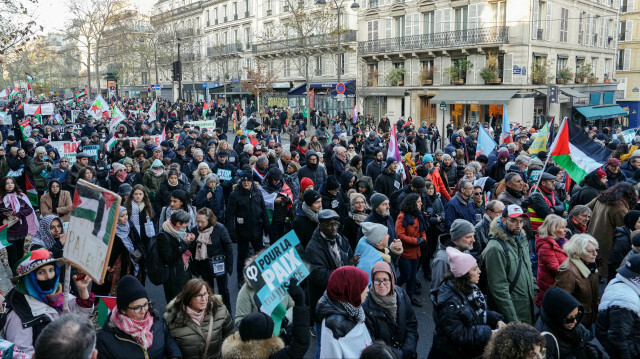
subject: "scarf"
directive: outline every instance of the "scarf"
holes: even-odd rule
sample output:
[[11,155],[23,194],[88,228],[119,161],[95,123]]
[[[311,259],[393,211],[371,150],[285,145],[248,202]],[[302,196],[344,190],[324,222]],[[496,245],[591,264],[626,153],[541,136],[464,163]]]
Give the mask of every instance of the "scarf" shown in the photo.
[[475,309],[475,313],[486,323],[486,301],[485,297],[477,285],[472,283],[471,285],[473,289],[473,291],[467,298],[472,305]]
[[393,292],[386,296],[381,296],[374,290],[369,291],[369,294],[372,298],[377,304],[388,312],[393,317],[394,321],[397,319],[397,294],[394,290]]
[[133,319],[121,314],[116,305],[112,310],[111,321],[116,327],[132,337],[135,341],[146,349],[150,348],[153,342],[153,334],[151,330],[154,321],[152,316],[149,311],[143,320],[139,320]]
[[[38,229],[38,224],[36,216],[32,206],[28,197],[24,194],[19,195],[14,192],[10,193],[7,193],[2,200],[6,208],[11,208],[13,211],[13,215],[19,212],[21,207],[20,204],[20,199],[25,202],[27,206],[31,207],[31,213],[27,215],[25,219],[28,226],[28,234],[33,235],[37,233]],[[20,223],[22,224],[24,220],[20,219]]]
[[141,208],[137,202],[133,201],[131,201],[131,208],[130,219],[134,226],[138,232],[139,233],[141,233],[140,228],[140,212],[144,206],[144,202],[141,202],[142,208]]
[[524,195],[524,193],[520,191],[517,191],[508,187],[505,187],[505,191],[513,197],[517,199],[519,199],[523,197]]
[[16,286],[16,291],[22,294],[31,296],[55,309],[58,313],[62,312],[64,298],[61,284],[59,283],[60,275],[60,267],[56,262],[54,265],[56,273],[56,277],[52,284],[52,289],[44,292],[38,283],[36,271],[34,271],[28,274],[20,280]]
[[[166,220],[162,225],[162,230],[170,236],[180,241],[185,237],[187,233],[185,229],[178,230],[174,228],[170,221],[171,220]],[[188,263],[191,253],[188,249],[182,254],[182,260],[184,267],[185,272],[189,265]]]
[[465,200],[460,193],[460,191],[458,191],[455,195],[455,196],[463,205],[468,206],[471,200],[471,196],[470,198]]
[[32,244],[37,245],[50,251],[57,241],[51,234],[50,229],[50,225],[53,220],[58,219],[62,223],[63,223],[62,219],[55,215],[45,215],[40,221],[39,226],[40,228],[36,234],[32,238]]
[[572,217],[571,220],[574,225],[574,226],[577,231],[577,233],[584,233],[586,230],[586,226],[584,226],[578,222],[575,218]]
[[198,238],[196,239],[197,243],[197,247],[195,255],[195,260],[204,260],[208,259],[207,245],[211,244],[211,238],[210,236],[213,230],[213,225],[203,230],[199,230]]
[[325,235],[321,232],[318,233],[320,233],[320,237],[324,240],[329,248],[333,254],[334,265],[335,263],[336,267],[338,267],[342,266],[342,258],[337,243],[337,238],[331,238]]
[[419,228],[419,232],[426,232],[428,225],[425,218],[421,211],[418,211],[417,215],[413,214],[405,213],[405,215],[403,221],[403,227],[407,227],[410,225],[414,225],[415,223],[414,218],[418,218]]
[[409,169],[409,174],[410,172],[411,177],[415,177],[417,169],[416,168],[416,164],[415,162],[411,160],[411,157],[412,153],[407,153],[404,157],[405,162]]
[[206,314],[206,310],[200,311],[202,312],[197,312],[190,307],[186,305],[186,312],[189,317],[199,326],[201,325],[204,319]]
[[164,168],[160,167],[155,167],[153,168],[152,169],[152,173],[157,177],[159,177],[163,175],[164,173]]
[[52,209],[57,209],[59,204],[60,194],[60,192],[59,191],[57,195],[55,195],[49,191],[50,192],[48,192],[52,201]]
[[117,225],[116,230],[116,234],[123,242],[129,251],[130,252],[134,251],[133,250],[133,245],[129,239],[129,244],[132,245],[130,249],[126,242],[125,244],[125,238],[128,239],[130,231],[130,226],[128,221],[126,224],[122,224],[118,222]]
[[126,171],[120,171],[116,173],[115,176],[120,182],[124,182],[126,179],[128,175]]
[[365,319],[365,313],[362,307],[360,306],[356,307],[349,303],[341,301],[337,302],[340,303],[347,313],[347,319],[349,319],[354,321],[359,324],[359,323],[363,323]]
[[349,216],[353,219],[356,224],[359,225],[365,220],[368,215],[366,212],[356,212],[355,210],[351,212],[349,212]]
[[318,217],[318,213],[314,212],[305,202],[302,202],[302,204],[301,208],[305,214],[309,219],[315,223],[319,223]]

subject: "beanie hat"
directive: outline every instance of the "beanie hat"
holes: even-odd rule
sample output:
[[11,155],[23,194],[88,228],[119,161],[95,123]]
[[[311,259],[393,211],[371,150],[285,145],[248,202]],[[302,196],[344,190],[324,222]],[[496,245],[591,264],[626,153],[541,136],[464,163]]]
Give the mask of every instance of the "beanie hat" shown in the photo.
[[362,303],[361,294],[368,285],[369,279],[369,275],[361,269],[354,266],[342,266],[335,270],[330,276],[328,282],[326,291],[327,295],[331,300],[344,302],[352,305],[358,308]]
[[417,175],[421,177],[425,177],[426,178],[429,174],[429,172],[427,168],[423,166],[421,166],[416,169],[416,171]]
[[387,227],[377,223],[369,222],[363,222],[359,225],[362,229],[362,232],[365,239],[369,244],[374,245],[378,244],[388,233]]
[[440,154],[444,154],[443,150],[441,149],[436,149],[435,154],[436,155]]
[[599,179],[602,179],[607,177],[607,175],[605,171],[601,168],[598,168],[596,171]]
[[371,273],[371,280],[372,282],[375,275],[375,273],[382,272],[387,273],[389,276],[391,281],[390,286],[391,290],[390,294],[395,292],[395,278],[392,270],[390,266],[387,262],[382,261],[378,261],[373,265]]
[[45,154],[46,153],[46,149],[44,147],[40,146],[37,146],[35,150],[35,154],[37,155],[41,153]]
[[386,166],[388,166],[394,163],[395,162],[397,162],[397,159],[393,157],[388,157],[386,160]]
[[253,178],[253,174],[251,170],[249,169],[247,169],[243,171],[240,176],[241,180],[244,179],[252,180]]
[[133,160],[131,158],[127,157],[123,160],[123,164],[126,165],[128,164],[133,166]]
[[428,153],[423,156],[422,163],[424,164],[428,162],[432,162],[434,161],[433,156],[429,153]]
[[116,173],[119,171],[124,170],[126,171],[126,167],[118,162],[114,162],[113,164],[112,162],[112,168],[115,174]]
[[476,263],[476,259],[471,255],[460,251],[456,248],[452,247],[447,247],[446,252],[449,258],[449,260],[451,271],[455,277],[460,277],[468,273],[473,267]]
[[547,168],[546,172],[554,176],[557,176],[560,171],[563,170],[559,167],[555,166],[550,166],[552,167]]
[[310,206],[321,197],[320,193],[314,190],[308,190],[310,191],[306,191],[303,195],[303,199],[306,205]]
[[306,139],[303,138],[299,141],[298,146],[301,147],[307,146],[307,142]]
[[626,213],[623,221],[625,226],[631,230],[631,231],[635,231],[636,230],[635,226],[637,222],[640,217],[640,211],[636,210],[633,210]]
[[387,196],[381,193],[376,193],[371,196],[370,201],[372,208],[373,212],[377,209],[380,204],[389,199],[388,198]]
[[629,160],[631,160],[631,159],[640,157],[640,149],[636,150],[635,150],[630,157]]
[[309,178],[304,176],[300,182],[301,193],[304,193],[306,188],[307,188],[310,186],[314,186],[314,182]]
[[497,157],[499,159],[504,158],[508,158],[510,157],[508,151],[500,151]]
[[256,312],[253,312],[243,318],[238,327],[239,333],[242,341],[259,340],[263,340],[271,338],[273,336],[274,324],[275,326],[273,319],[268,315],[260,311]]
[[575,308],[579,308],[579,311],[584,312],[581,303],[570,294],[559,287],[552,286],[546,291],[542,300],[541,315],[543,319],[553,326],[562,328],[564,320]]
[[447,159],[452,159],[451,155],[447,154],[443,154],[442,159],[443,161]]
[[[634,235],[632,239],[632,246],[636,247],[640,247],[640,232],[634,231],[635,234],[636,232],[638,233]],[[632,234],[633,236],[633,233]]]
[[148,298],[148,294],[146,290],[143,285],[139,282],[137,278],[131,275],[127,275],[121,278],[117,286],[117,293],[116,304],[119,309],[123,310],[127,308],[131,303],[139,299],[144,298]]
[[450,232],[451,238],[454,241],[461,238],[466,235],[470,233],[474,233],[475,229],[473,225],[469,221],[462,219],[457,219],[453,221],[453,222],[450,228]]
[[334,177],[336,176],[328,176],[326,181],[325,186],[326,190],[336,190],[340,188],[340,184],[338,180]]

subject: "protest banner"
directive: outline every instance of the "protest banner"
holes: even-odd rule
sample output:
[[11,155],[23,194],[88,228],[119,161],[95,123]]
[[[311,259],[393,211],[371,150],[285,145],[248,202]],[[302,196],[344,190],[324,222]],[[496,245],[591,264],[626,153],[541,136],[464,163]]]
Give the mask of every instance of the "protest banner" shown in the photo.
[[121,202],[121,198],[117,194],[83,180],[78,180],[73,200],[73,206],[67,232],[63,255],[64,259],[82,271],[98,284],[103,284],[108,265],[108,261],[111,251]]
[[98,159],[99,147],[101,146],[95,145],[87,145],[83,146],[83,152],[87,153],[90,157],[97,160]]
[[184,123],[187,124],[191,125],[191,127],[196,126],[198,126],[201,130],[206,127],[207,131],[214,131],[216,127],[216,122],[217,121],[214,120],[210,121],[188,121]]
[[72,166],[76,161],[77,148],[81,141],[68,142],[70,141],[53,141],[49,143],[52,147],[56,148],[61,158],[66,157],[69,161],[69,165]]
[[23,103],[23,107],[24,113],[25,116],[30,115],[34,115],[39,106],[41,107],[41,115],[45,116],[49,116],[53,114],[54,110],[54,103],[34,104]]
[[296,247],[300,243],[298,238],[294,231],[290,231],[267,249],[245,268],[244,273],[251,285],[256,291],[258,298],[262,304],[262,310],[269,315],[274,309],[288,294],[286,286],[291,278],[296,278],[299,282],[306,278],[309,274],[309,270],[302,261]]
[[636,135],[636,129],[629,129],[623,132],[622,132],[625,143],[629,144],[635,139]]
[[232,180],[232,171],[230,170],[222,169],[218,169],[216,174],[219,178],[220,181],[228,181]]

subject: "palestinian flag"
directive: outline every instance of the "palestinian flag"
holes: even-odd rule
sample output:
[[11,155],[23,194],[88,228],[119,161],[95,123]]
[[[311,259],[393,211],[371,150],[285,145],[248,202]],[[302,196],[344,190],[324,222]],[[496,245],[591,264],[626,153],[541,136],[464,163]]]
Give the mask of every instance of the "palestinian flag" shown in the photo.
[[31,182],[28,175],[26,176],[25,177],[25,187],[27,196],[32,206],[38,206],[39,200],[38,194],[35,188]]
[[25,75],[28,83],[32,83],[35,82],[35,78],[31,75],[25,72]]
[[[282,187],[279,192],[274,190],[271,194],[265,188],[265,186],[260,186],[260,190],[261,190],[266,207],[267,211],[268,218],[270,222],[273,220],[273,215],[275,207],[275,201],[279,193],[290,198],[293,204],[293,197],[292,192],[289,186],[285,183],[283,183]],[[261,175],[255,171],[259,176]],[[288,207],[290,207],[291,203]]]
[[70,105],[74,102],[73,99],[71,99],[64,101],[63,105],[64,104],[65,105]]
[[95,190],[79,181],[77,185],[73,201],[73,208],[71,214],[72,220],[82,222],[80,225],[85,225],[93,229],[92,234],[98,238],[101,238],[107,246],[110,240],[112,228],[116,219],[116,213],[119,209],[119,206],[114,205],[117,201],[118,197],[110,192],[102,192]]
[[1,226],[0,227],[0,249],[5,248],[12,244],[13,243],[8,242],[7,238],[8,226],[9,225],[5,224]]
[[97,324],[99,327],[103,327],[109,314],[110,314],[116,305],[116,297],[104,296],[99,296],[95,298],[98,299],[98,307]]
[[157,116],[157,111],[156,100],[154,100],[150,109],[149,110],[148,114],[149,116],[149,122],[155,121]]
[[39,123],[42,123],[42,116],[41,105],[38,105],[38,107],[35,111],[34,113],[34,117],[36,117],[38,119]]
[[207,113],[210,108],[207,102],[204,102],[202,117],[206,117]]
[[558,132],[554,141],[550,148],[549,154],[559,166],[564,169],[567,173],[576,183],[580,183],[585,176],[603,166],[611,156],[612,152],[608,149],[596,143],[588,137],[587,133],[565,117],[559,128]]
[[76,96],[75,94],[75,99],[76,101],[80,98],[87,95],[87,91],[85,90],[81,91],[77,91]]
[[117,143],[117,139],[114,137],[112,137],[106,144],[107,147],[109,151],[112,151],[114,147],[115,147]]
[[17,87],[13,89],[9,95],[9,101],[12,101],[16,95],[20,94],[19,90]]
[[24,140],[26,140],[31,136],[32,128],[28,119],[20,123],[19,124],[20,129]]

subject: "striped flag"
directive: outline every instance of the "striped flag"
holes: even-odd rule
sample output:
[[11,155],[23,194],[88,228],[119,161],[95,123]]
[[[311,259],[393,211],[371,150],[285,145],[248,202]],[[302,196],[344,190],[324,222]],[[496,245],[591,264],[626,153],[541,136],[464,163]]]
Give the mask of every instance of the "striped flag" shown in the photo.
[[25,187],[27,195],[28,198],[32,205],[33,206],[38,206],[39,201],[38,194],[35,188],[31,182],[28,175],[26,175],[25,178]]
[[110,231],[116,218],[116,212],[120,209],[112,204],[117,201],[117,197],[109,192],[99,192],[86,185],[81,184],[85,181],[79,181],[75,193],[73,200],[73,208],[71,214],[72,217],[93,229],[92,234],[98,238],[101,238],[107,246],[109,243],[111,234]]
[[207,102],[204,102],[203,109],[203,111],[202,116],[205,117],[207,116],[208,111],[210,108]]
[[31,83],[35,82],[35,78],[31,75],[25,72],[25,74],[28,84]]
[[14,97],[20,93],[18,88],[16,87],[15,86],[14,91],[13,89],[9,95],[9,101],[11,101],[15,98]]
[[354,105],[353,113],[352,117],[353,117],[352,123],[357,123],[358,119],[357,105],[358,104]]
[[156,101],[155,99],[148,113],[149,117],[149,122],[155,121],[157,116]]
[[106,144],[107,147],[109,151],[113,150],[117,143],[117,139],[114,137],[112,137]]
[[35,111],[34,113],[34,117],[36,117],[38,119],[39,123],[42,123],[42,114],[41,105],[38,105],[38,107]]
[[503,119],[502,128],[501,139],[501,143],[512,143],[513,139],[511,135],[511,130],[510,125],[508,119],[506,104],[502,106],[504,110],[503,113]]
[[87,95],[87,90],[82,90],[84,91],[77,91],[76,96],[75,94],[75,99],[76,101],[80,98]]
[[163,129],[162,133],[161,133],[159,141],[161,142],[166,140],[166,125]]
[[[391,157],[395,158],[398,162],[401,162],[401,158],[399,148],[397,143],[396,130],[395,126],[391,126],[392,128],[387,155],[387,158]],[[402,167],[400,164],[399,168]]]
[[108,316],[116,305],[116,297],[104,296],[99,296],[95,298],[98,299],[98,307],[97,324],[99,327],[103,327],[105,323]]
[[0,227],[0,249],[5,248],[12,244],[12,243],[8,241],[7,236],[8,230],[8,226],[9,225],[5,224],[1,226]]
[[20,129],[24,140],[26,140],[31,136],[32,128],[28,119],[27,119],[20,123],[19,122],[19,127]]

